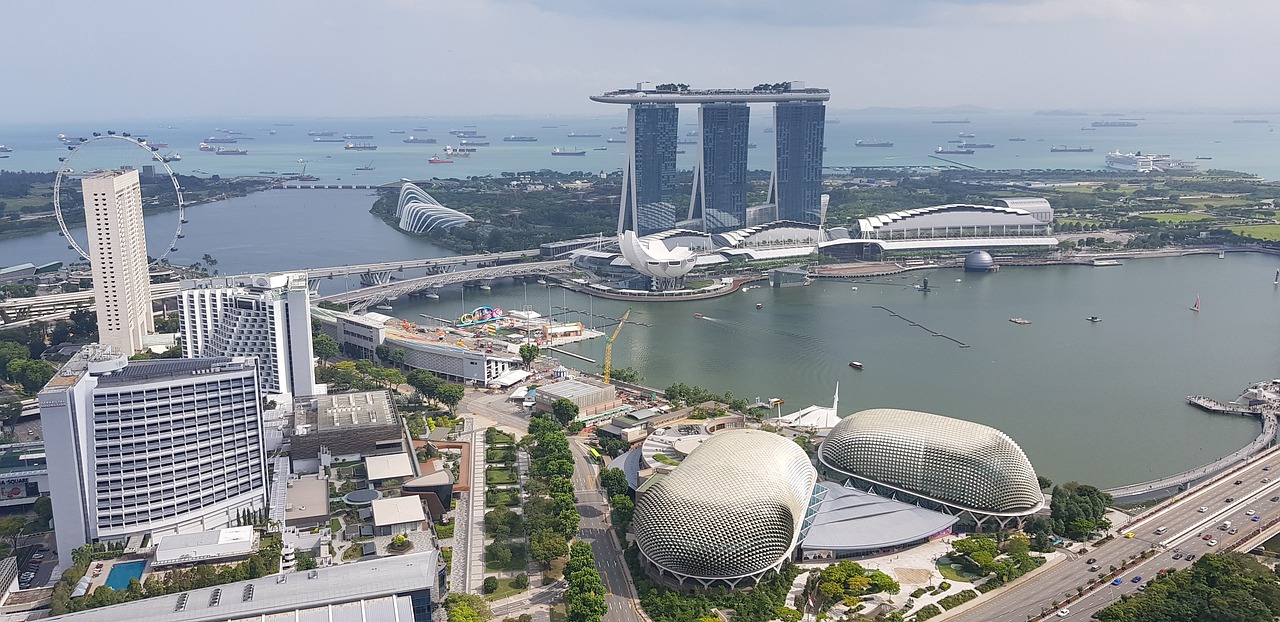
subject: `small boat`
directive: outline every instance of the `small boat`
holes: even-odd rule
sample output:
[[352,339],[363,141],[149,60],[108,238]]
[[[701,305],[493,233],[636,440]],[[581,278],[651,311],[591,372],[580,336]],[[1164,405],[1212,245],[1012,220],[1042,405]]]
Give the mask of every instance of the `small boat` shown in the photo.
[[428,163],[432,164],[436,164],[453,163],[453,160],[441,157],[438,155],[429,159]]
[[1191,310],[1198,313],[1201,309],[1201,302],[1200,297],[1198,294],[1194,306],[1190,307],[1190,311]]
[[761,303],[756,303],[755,307],[758,311],[759,310],[763,308],[763,304]]
[[1098,316],[1094,315],[1087,318],[1088,321],[1093,323],[1097,323],[1103,321]]
[[694,316],[697,319],[701,319],[704,317],[703,314],[699,313],[695,313]]
[[856,286],[851,286],[851,290],[854,291],[858,291],[858,287]]
[[1009,319],[1010,322],[1020,325],[1027,325],[1031,324],[1031,321],[1020,317],[1014,317]]
[[1280,285],[1280,270],[1277,270],[1274,284],[1279,285]]
[[393,310],[393,307],[389,305],[383,304],[379,305],[376,305],[374,308],[378,310]]
[[492,287],[486,284],[482,284],[478,286],[480,290],[485,291],[491,291]]
[[856,361],[852,361],[851,361],[848,366],[856,370],[862,370],[865,366],[860,362]]

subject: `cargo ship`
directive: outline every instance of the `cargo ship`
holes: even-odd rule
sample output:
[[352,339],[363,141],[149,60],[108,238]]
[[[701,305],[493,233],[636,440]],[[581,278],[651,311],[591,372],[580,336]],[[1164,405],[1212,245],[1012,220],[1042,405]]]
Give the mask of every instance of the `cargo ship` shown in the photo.
[[601,137],[601,134],[582,134],[571,132],[565,136],[571,138],[596,138]]
[[977,143],[963,142],[959,144],[959,148],[968,149],[982,149],[993,148],[996,146],[991,143]]
[[312,142],[319,143],[342,143],[346,142],[345,139],[334,137],[315,137]]
[[971,120],[967,119],[955,119],[933,120],[932,123],[937,124],[969,124]]
[[352,143],[348,142],[344,147],[345,150],[364,151],[370,151],[375,150],[379,147],[375,145],[364,143]]
[[156,148],[168,148],[169,144],[166,142],[148,142],[146,143],[149,147]]
[[618,138],[609,138],[605,140],[608,143],[627,143],[626,139]]
[[556,156],[584,156],[587,151],[580,149],[565,149],[560,147],[556,147],[551,151],[551,155]]
[[445,158],[440,157],[439,155],[435,155],[427,161],[431,164],[438,164],[453,163],[453,160]]
[[2,144],[0,144],[0,152],[7,153],[13,152],[13,148],[7,146]]
[[404,134],[407,132],[404,130],[400,130],[394,129],[389,131],[390,134]]
[[370,135],[344,134],[343,138],[347,140],[372,139],[374,136]]
[[951,155],[971,155],[976,152],[972,149],[951,148],[939,147],[934,152],[938,154]]
[[965,139],[970,138],[974,138],[975,134],[968,132],[960,132],[958,135],[959,138]]
[[478,141],[467,139],[463,139],[459,142],[460,146],[470,146],[475,147],[490,146],[490,142],[486,141]]
[[1096,121],[1091,123],[1091,126],[1096,128],[1117,127],[1137,127],[1138,125],[1136,122],[1119,120],[1120,121]]
[[198,147],[199,151],[212,152],[216,150],[216,148],[206,143],[200,142]]
[[537,142],[537,137],[512,135],[503,138],[504,142]]
[[854,145],[857,147],[893,147],[894,143],[889,141],[877,140],[857,140]]
[[227,137],[218,138],[216,137],[208,137],[204,142],[211,144],[232,144],[237,143],[237,138]]
[[1095,150],[1090,146],[1080,146],[1072,147],[1064,145],[1059,145],[1051,147],[1050,151],[1054,153],[1085,153],[1092,152]]
[[308,136],[315,137],[328,137],[335,136],[336,132],[330,131],[315,131],[313,130],[308,132]]
[[405,143],[416,144],[435,144],[437,141],[433,138],[418,138],[412,135],[409,136],[401,141]]
[[216,155],[247,155],[248,151],[243,149],[223,148],[220,147],[215,151]]
[[1270,124],[1269,120],[1263,119],[1237,119],[1232,122],[1238,124]]

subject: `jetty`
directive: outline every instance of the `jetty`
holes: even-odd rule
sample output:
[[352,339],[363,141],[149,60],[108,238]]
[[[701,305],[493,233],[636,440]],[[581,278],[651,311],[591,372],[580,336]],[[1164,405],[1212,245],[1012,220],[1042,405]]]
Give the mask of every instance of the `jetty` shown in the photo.
[[1200,395],[1193,395],[1186,398],[1188,403],[1201,409],[1212,413],[1221,414],[1237,415],[1258,417],[1264,414],[1263,410],[1256,408],[1243,408],[1236,405],[1224,404],[1216,400]]
[[932,336],[936,337],[940,337],[955,343],[961,348],[967,348],[971,346],[963,342],[950,336],[940,333],[901,315],[886,307],[879,305],[873,305],[873,308],[884,310],[891,316],[905,321],[909,326],[919,328],[927,332]]

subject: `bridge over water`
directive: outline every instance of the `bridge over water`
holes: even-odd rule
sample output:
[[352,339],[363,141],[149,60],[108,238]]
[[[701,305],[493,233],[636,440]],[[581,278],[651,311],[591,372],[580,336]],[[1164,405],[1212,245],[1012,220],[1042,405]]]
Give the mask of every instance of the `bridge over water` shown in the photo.
[[572,268],[571,260],[554,260],[493,266],[443,273],[373,285],[343,293],[320,297],[321,300],[342,304],[348,304],[353,311],[361,311],[378,302],[393,299],[421,291],[440,288],[449,285],[508,277],[537,276],[569,272]]

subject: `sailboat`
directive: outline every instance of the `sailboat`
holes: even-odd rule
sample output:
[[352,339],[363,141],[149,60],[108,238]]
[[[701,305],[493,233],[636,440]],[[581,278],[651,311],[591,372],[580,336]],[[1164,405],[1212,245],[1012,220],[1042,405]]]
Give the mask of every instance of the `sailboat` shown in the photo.
[[1276,285],[1280,285],[1280,270],[1277,270],[1274,284]]
[[1199,294],[1197,297],[1195,304],[1189,309],[1195,312],[1200,312],[1201,303]]

